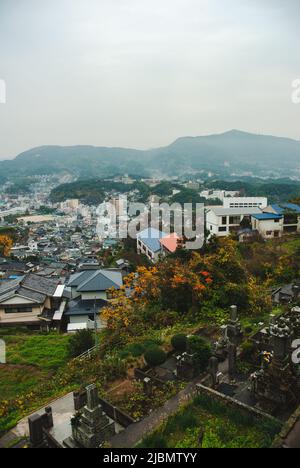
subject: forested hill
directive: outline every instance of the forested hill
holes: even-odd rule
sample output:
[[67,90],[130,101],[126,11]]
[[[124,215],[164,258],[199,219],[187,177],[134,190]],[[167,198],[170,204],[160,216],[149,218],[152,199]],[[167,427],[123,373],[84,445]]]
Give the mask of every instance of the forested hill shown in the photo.
[[226,175],[238,171],[252,172],[257,175],[261,173],[293,175],[300,173],[300,141],[270,136],[258,135],[233,130],[222,134],[206,136],[180,138],[170,145],[165,147],[145,151],[132,149],[83,146],[62,147],[58,146],[44,146],[27,151],[19,155],[16,159],[7,161],[0,161],[0,175],[6,178],[47,174],[59,174],[66,173],[78,177],[105,177],[118,174],[127,173],[143,175],[180,175],[202,170],[213,171]]

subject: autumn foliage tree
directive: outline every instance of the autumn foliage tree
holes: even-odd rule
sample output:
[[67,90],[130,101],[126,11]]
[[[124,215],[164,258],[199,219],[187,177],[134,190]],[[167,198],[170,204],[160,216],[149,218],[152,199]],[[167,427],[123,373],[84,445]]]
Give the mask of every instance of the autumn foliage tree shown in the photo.
[[7,257],[10,255],[11,249],[13,245],[13,242],[11,238],[5,235],[0,235],[0,255]]
[[[118,290],[111,290],[111,298],[108,304],[101,312],[102,317],[107,323],[108,328],[115,330],[126,330],[134,335],[137,326],[143,327],[156,326],[161,327],[164,314],[172,320],[177,313],[177,320],[181,316],[189,315],[191,319],[198,319],[198,313],[210,306],[212,310],[220,308],[225,309],[235,303],[243,313],[249,313],[258,314],[271,307],[267,288],[256,279],[247,269],[237,246],[237,242],[229,238],[216,241],[216,245],[206,253],[192,252],[190,256],[184,259],[173,257],[166,258],[154,267],[138,267],[136,271],[126,277],[124,287]],[[195,310],[196,314],[189,312]]]

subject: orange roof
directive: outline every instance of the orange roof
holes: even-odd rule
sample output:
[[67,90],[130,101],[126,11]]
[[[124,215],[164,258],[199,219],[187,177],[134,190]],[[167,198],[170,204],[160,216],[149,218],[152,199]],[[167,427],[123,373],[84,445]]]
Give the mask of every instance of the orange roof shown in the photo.
[[176,250],[178,246],[178,242],[182,239],[175,233],[174,233],[161,239],[160,240],[161,245],[166,248],[166,249],[172,253],[174,253]]

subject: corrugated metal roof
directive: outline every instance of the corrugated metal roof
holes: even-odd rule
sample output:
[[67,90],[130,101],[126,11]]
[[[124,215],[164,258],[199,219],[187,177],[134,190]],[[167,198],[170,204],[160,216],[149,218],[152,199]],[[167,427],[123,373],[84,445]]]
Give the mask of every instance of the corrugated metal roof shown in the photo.
[[180,242],[180,237],[175,233],[174,233],[169,236],[165,237],[161,239],[160,240],[161,245],[163,245],[169,252],[173,253],[177,250],[178,244],[179,240]]
[[275,214],[269,213],[261,213],[263,214],[252,215],[252,217],[258,220],[265,220],[282,219],[282,215]]
[[159,240],[167,236],[167,234],[154,228],[150,228],[140,232],[137,236],[137,238],[141,240],[147,247],[150,250],[155,253],[161,250],[161,245]]
[[262,213],[262,210],[258,208],[231,208],[215,207],[211,207],[210,210],[211,211],[217,216],[225,216],[246,215],[252,215]]
[[300,206],[295,204],[289,203],[285,203],[281,204],[275,204],[271,205],[271,208],[278,214],[283,214],[287,211],[293,211],[300,214]]

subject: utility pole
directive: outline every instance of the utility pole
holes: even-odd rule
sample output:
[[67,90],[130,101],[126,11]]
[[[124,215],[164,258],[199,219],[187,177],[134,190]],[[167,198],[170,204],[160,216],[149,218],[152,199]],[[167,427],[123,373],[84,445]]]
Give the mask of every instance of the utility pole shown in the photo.
[[97,328],[97,320],[96,303],[96,297],[95,295],[94,302],[94,322],[95,338],[95,347],[99,346],[98,345],[98,341]]

